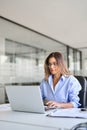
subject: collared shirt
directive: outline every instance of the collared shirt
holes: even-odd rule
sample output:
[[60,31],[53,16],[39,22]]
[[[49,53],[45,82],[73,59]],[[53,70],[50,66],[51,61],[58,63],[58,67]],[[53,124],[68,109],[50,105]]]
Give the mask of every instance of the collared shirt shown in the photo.
[[79,99],[80,100],[78,95],[80,90],[81,90],[81,86],[77,79],[73,76],[72,75],[68,76],[61,76],[60,80],[58,82],[55,87],[55,88],[54,90],[52,76],[51,74],[48,79],[48,81],[47,81],[43,79],[40,85],[42,97],[44,101],[45,99],[49,101],[51,101],[49,100],[63,103],[67,103],[70,102],[72,103],[74,107],[78,107],[82,104],[79,103]]

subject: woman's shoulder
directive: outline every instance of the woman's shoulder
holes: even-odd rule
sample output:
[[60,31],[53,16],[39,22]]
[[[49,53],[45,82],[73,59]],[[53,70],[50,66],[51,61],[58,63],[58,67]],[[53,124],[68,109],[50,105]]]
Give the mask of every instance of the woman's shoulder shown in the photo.
[[77,78],[73,75],[68,75],[70,76],[66,77],[66,81],[67,81],[70,87],[71,88],[69,89],[74,88],[81,90],[81,85]]
[[74,75],[70,75],[70,79],[75,81],[79,81],[78,80]]
[[73,84],[74,84],[81,87],[81,85],[79,81],[74,75],[70,75],[69,78],[70,83]]
[[78,82],[77,78],[73,75],[64,75],[65,79],[67,79],[73,82]]

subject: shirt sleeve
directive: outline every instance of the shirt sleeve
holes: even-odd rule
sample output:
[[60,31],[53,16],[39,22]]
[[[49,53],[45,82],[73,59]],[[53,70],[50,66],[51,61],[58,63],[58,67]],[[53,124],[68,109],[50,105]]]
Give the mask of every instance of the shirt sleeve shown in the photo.
[[45,81],[44,79],[43,79],[40,85],[40,88],[43,101],[45,97],[44,96],[44,91],[43,93],[44,86],[43,88]]
[[74,105],[72,106],[77,107],[81,106],[80,102],[79,104],[80,98],[79,97],[79,93],[82,87],[81,86],[78,80],[74,77],[73,76],[70,80],[69,89],[69,101]]

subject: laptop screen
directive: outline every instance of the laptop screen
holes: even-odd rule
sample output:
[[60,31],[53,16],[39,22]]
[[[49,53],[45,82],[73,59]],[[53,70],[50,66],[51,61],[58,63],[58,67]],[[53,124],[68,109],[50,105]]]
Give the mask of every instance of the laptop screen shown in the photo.
[[40,86],[18,86],[14,85],[12,86],[6,86],[6,91],[8,98],[9,101],[11,106],[12,110],[19,111],[30,112],[41,113],[45,113],[43,102],[40,89]]

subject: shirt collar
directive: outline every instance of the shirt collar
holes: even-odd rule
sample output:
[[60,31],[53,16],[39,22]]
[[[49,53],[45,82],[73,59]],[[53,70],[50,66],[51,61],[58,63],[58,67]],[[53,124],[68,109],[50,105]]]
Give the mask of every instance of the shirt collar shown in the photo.
[[[48,78],[49,85],[51,82],[52,84],[52,76],[51,74]],[[63,80],[65,79],[65,76],[63,74],[60,79]]]

